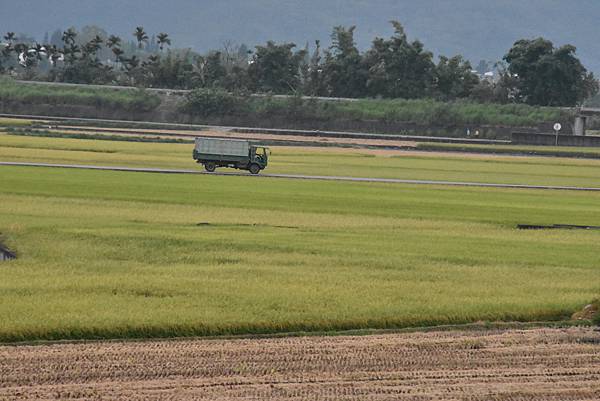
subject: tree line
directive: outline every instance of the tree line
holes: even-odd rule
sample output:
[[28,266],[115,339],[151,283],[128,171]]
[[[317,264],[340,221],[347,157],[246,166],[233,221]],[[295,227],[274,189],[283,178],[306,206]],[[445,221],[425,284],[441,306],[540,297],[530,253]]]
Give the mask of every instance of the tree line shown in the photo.
[[452,57],[439,56],[438,62],[419,40],[409,41],[402,24],[392,20],[393,34],[388,38],[376,38],[369,49],[363,52],[358,49],[354,39],[355,27],[334,27],[330,45],[324,48],[319,41],[300,49],[293,43],[278,43],[270,41],[251,50],[244,46],[224,45],[223,49],[202,55],[191,51],[171,48],[172,42],[168,34],[162,32],[150,38],[144,27],[137,27],[132,34],[135,46],[130,45],[118,36],[99,31],[84,40],[73,27],[63,32],[59,43],[36,43],[32,41],[19,41],[13,32],[6,33],[0,55],[0,72],[20,78],[74,83],[132,85],[142,87],[181,89],[205,88],[240,93],[248,92],[353,98],[401,98],[405,99],[428,98],[443,100],[469,99],[481,102],[512,103],[552,106],[574,106],[598,92],[598,82],[576,56],[576,47],[569,45],[556,48],[553,43],[542,38],[517,41],[497,66],[497,77],[490,79],[481,77],[472,70],[471,64],[460,55]]

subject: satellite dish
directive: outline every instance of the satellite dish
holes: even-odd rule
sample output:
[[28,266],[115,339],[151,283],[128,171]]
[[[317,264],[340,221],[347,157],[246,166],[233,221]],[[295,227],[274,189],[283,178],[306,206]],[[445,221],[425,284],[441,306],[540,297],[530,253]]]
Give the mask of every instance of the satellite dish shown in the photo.
[[562,129],[562,125],[559,123],[555,123],[554,126],[554,130],[558,132],[559,131]]

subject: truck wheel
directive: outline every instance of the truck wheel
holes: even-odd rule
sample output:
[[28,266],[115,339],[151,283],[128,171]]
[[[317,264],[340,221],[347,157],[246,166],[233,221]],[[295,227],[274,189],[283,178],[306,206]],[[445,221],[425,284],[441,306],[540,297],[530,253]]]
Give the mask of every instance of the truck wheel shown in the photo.
[[214,172],[216,168],[216,164],[213,162],[209,162],[204,164],[205,170],[209,172]]
[[249,170],[252,174],[258,174],[260,171],[261,170],[259,165],[255,163],[254,163],[250,165]]

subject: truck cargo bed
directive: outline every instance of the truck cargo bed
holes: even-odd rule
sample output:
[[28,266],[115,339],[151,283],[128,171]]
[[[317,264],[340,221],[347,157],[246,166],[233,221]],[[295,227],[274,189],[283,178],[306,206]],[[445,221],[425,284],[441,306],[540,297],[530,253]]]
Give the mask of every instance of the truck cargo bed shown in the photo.
[[209,156],[212,155],[211,159],[216,158],[221,158],[222,156],[249,157],[250,145],[249,141],[241,140],[220,139],[199,137],[195,139],[195,149],[198,154]]

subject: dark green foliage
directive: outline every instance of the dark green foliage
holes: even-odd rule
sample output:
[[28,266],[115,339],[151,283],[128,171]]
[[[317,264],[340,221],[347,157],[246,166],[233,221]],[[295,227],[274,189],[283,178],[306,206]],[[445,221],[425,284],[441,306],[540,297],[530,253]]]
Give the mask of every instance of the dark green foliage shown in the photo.
[[402,26],[399,22],[391,21],[394,28],[394,35],[388,40],[378,38],[374,40],[372,47],[365,56],[365,62],[369,69],[368,90],[369,95],[374,96],[379,95],[390,98],[420,98],[430,95],[433,89],[436,72],[432,53],[424,50],[424,45],[420,41],[409,42]]
[[248,69],[248,74],[252,83],[252,89],[263,92],[282,93],[292,93],[297,91],[300,85],[300,72],[301,64],[306,55],[304,50],[294,52],[295,44],[291,43],[286,43],[279,45],[269,40],[265,46],[256,46],[256,52]]
[[121,109],[142,112],[154,110],[160,103],[159,97],[142,90],[118,90],[74,87],[64,87],[20,84],[8,79],[0,79],[0,102],[15,102],[37,104],[62,105],[103,107],[111,109]]
[[141,68],[137,67],[136,75],[137,75],[136,81],[138,85],[155,88],[190,89],[189,81],[193,73],[193,68],[189,61],[191,57],[190,53],[186,52],[182,54],[175,54],[169,51],[165,57],[154,55],[149,56],[146,61],[141,63]]
[[325,95],[329,96],[357,98],[366,96],[366,84],[368,76],[368,72],[363,62],[363,58],[356,46],[354,39],[355,26],[348,28],[340,26],[334,28],[331,38],[332,44],[326,54],[325,60],[322,67],[326,91]]
[[594,95],[598,92],[598,84],[593,75],[587,71],[575,54],[576,48],[568,44],[556,49],[551,41],[540,38],[532,40],[518,40],[504,58],[508,64],[508,71],[515,80],[516,99],[529,104],[553,106],[573,106]]
[[534,126],[540,123],[564,119],[566,115],[558,109],[554,109],[512,104],[503,105],[495,104],[480,104],[468,101],[446,102],[431,100],[389,100],[323,101],[295,96],[286,98],[251,96],[253,97],[236,96],[223,91],[202,89],[196,90],[189,95],[181,109],[185,113],[205,117],[217,117],[229,114],[244,115],[268,119],[278,117],[292,121],[313,120],[333,120],[407,122],[428,126],[485,125],[524,126]]
[[210,116],[222,116],[226,114],[230,114],[240,112],[244,108],[245,104],[240,98],[225,91],[220,89],[196,89],[188,94],[184,103],[180,110],[186,113],[205,117]]
[[449,59],[441,55],[438,65],[435,70],[435,84],[437,96],[443,99],[449,99],[464,98],[468,97],[472,94],[474,89],[479,83],[478,77],[471,72],[472,70],[470,63],[462,58],[462,56],[456,56]]
[[[143,27],[137,27],[133,35],[137,42],[125,42],[95,26],[84,27],[80,33],[71,27],[62,34],[62,46],[37,44],[21,41],[11,33],[7,33],[0,57],[0,71],[9,71],[22,79],[35,79],[75,83],[114,84],[143,87],[180,89],[217,88],[236,93],[249,92],[272,94],[323,96],[346,98],[432,99],[447,100],[467,99],[487,103],[527,103],[532,105],[571,106],[578,104],[598,91],[598,83],[575,56],[575,47],[568,45],[556,49],[551,42],[541,39],[518,41],[505,57],[507,66],[500,65],[501,80],[480,80],[468,61],[459,55],[449,58],[441,55],[436,65],[431,52],[418,40],[410,40],[400,22],[392,21],[393,33],[389,38],[376,38],[367,52],[360,52],[355,41],[355,27],[335,26],[331,35],[331,45],[323,53],[318,40],[312,52],[308,44],[299,51],[294,43],[277,44],[273,41],[255,47],[254,55],[245,45],[234,46],[226,42],[221,50],[200,55],[189,50],[168,49],[165,56],[164,48],[171,45],[169,34],[160,33],[149,38]],[[436,121],[452,121],[443,106],[436,107],[429,115]],[[491,66],[484,61],[477,67],[483,72]]]

